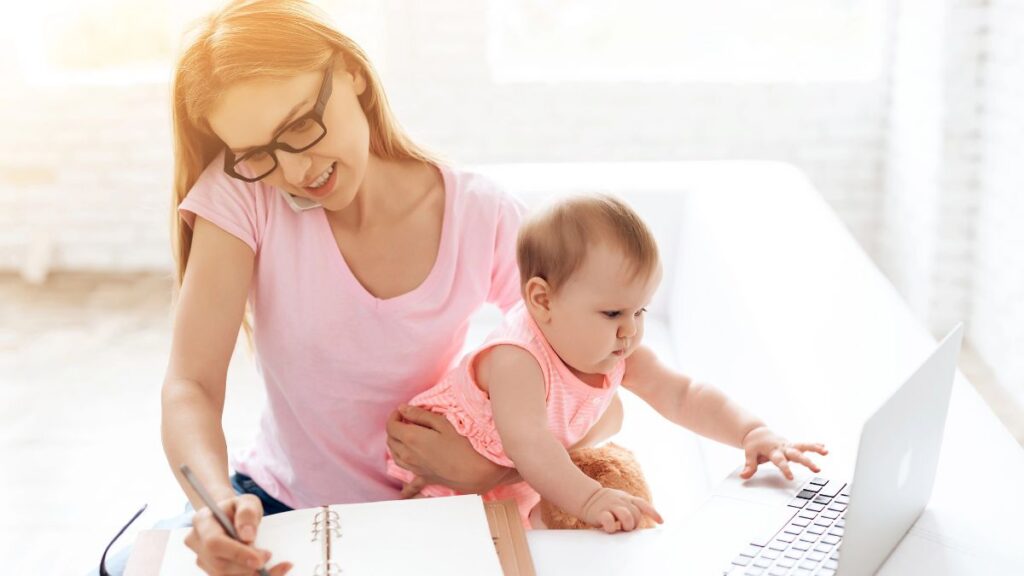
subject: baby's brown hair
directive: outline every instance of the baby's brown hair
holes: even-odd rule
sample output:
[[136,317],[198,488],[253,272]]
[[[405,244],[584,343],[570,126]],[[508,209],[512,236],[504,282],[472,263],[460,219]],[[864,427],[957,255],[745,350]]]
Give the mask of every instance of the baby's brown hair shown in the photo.
[[634,277],[647,277],[657,269],[659,261],[657,245],[648,227],[628,205],[615,197],[603,194],[574,195],[552,203],[528,216],[520,228],[517,243],[517,260],[523,288],[530,278],[537,277],[544,279],[555,293],[581,267],[590,247],[602,243],[619,250],[629,262]]

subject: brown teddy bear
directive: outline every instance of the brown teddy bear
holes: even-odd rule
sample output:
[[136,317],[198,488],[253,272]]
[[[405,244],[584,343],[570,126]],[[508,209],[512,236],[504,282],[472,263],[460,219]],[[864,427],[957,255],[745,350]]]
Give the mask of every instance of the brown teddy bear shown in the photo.
[[[601,446],[576,449],[569,453],[574,464],[588,476],[598,481],[602,486],[621,490],[651,502],[651,493],[638,462],[631,451],[613,443],[608,443]],[[592,527],[543,499],[540,503],[540,514],[545,527],[552,529],[588,529]],[[640,528],[650,528],[655,526],[655,522],[644,515]]]

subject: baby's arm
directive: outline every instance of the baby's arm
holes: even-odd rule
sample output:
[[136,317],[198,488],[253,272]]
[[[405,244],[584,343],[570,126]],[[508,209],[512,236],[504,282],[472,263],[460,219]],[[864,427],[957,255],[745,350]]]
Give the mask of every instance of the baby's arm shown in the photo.
[[675,372],[663,365],[649,348],[640,346],[627,360],[623,386],[635,393],[669,420],[706,437],[744,450],[748,462],[740,476],[751,477],[759,464],[770,460],[779,467],[788,479],[793,477],[788,465],[789,460],[803,464],[816,473],[820,469],[802,452],[811,451],[826,454],[824,446],[817,444],[791,444],[773,432],[759,419],[728,398],[725,394],[711,385],[692,381],[689,377]]
[[489,393],[496,427],[507,455],[515,464],[521,476],[540,494],[550,502],[591,524],[602,526],[608,533],[618,529],[631,530],[639,525],[642,513],[660,521],[660,516],[647,502],[620,491],[605,488],[586,475],[573,464],[566,450],[548,428],[545,387],[541,370],[535,359],[526,351],[516,346],[498,345],[480,356],[476,368],[477,383]]
[[764,423],[732,401],[718,389],[710,385],[693,381],[688,377],[673,371],[660,362],[654,353],[645,346],[640,346],[628,357],[623,386],[636,394],[669,420],[708,438],[739,448],[746,434]]

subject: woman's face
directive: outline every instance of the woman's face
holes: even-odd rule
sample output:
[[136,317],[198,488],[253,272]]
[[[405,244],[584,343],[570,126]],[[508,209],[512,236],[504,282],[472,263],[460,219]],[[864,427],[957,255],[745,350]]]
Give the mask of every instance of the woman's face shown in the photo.
[[[314,200],[329,210],[341,210],[351,203],[363,180],[369,155],[369,126],[357,97],[367,88],[362,74],[352,75],[339,64],[335,64],[332,83],[332,92],[326,103],[322,119],[327,132],[318,143],[303,152],[292,153],[279,149],[274,151],[279,165],[261,181],[294,195]],[[215,134],[239,157],[248,149],[269,144],[280,131],[315,107],[324,78],[324,70],[296,75],[288,79],[259,79],[242,82],[228,88],[217,101],[207,119]]]

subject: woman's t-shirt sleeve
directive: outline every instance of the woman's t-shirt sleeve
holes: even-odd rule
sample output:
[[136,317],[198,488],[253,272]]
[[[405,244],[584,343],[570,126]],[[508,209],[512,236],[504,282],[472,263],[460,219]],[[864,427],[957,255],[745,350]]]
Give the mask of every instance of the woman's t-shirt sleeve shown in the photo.
[[507,313],[521,298],[520,276],[517,263],[516,250],[518,230],[525,213],[525,208],[519,200],[510,195],[503,195],[503,200],[499,207],[495,239],[493,267],[491,273],[491,286],[487,301],[500,307],[503,313]]
[[201,217],[246,243],[254,253],[258,251],[266,218],[265,191],[261,182],[249,183],[228,176],[221,167],[222,160],[219,156],[204,171],[178,207],[179,215],[190,228],[194,228],[196,215]]

